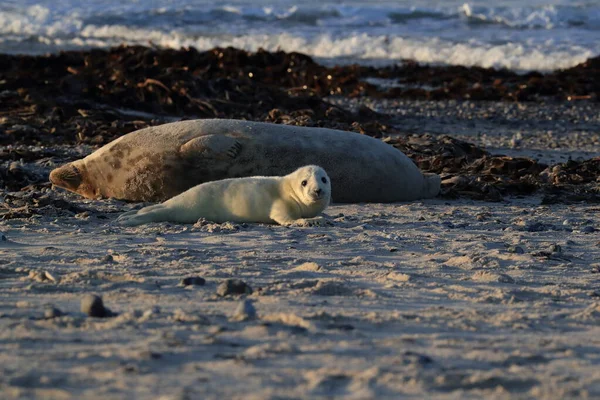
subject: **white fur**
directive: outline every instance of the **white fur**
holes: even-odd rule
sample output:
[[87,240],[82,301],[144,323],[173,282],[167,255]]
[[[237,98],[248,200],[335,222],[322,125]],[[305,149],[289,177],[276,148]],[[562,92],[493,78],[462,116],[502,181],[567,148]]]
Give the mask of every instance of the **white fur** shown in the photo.
[[[167,221],[183,223],[195,223],[200,217],[219,223],[228,221],[237,222],[277,223],[283,225],[290,225],[303,219],[316,217],[330,204],[331,188],[330,179],[325,171],[320,167],[311,165],[300,168],[287,176],[279,177],[258,177],[234,178],[200,184],[160,204],[125,213],[118,218],[117,222],[123,225],[133,226],[152,222]],[[321,191],[318,195],[317,190]]]

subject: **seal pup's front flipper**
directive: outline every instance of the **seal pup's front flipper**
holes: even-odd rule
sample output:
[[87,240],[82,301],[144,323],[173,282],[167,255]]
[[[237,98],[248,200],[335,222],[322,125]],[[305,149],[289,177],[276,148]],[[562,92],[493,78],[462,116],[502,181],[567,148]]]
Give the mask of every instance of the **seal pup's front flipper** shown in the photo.
[[125,226],[135,226],[153,222],[169,221],[171,214],[168,208],[162,204],[158,204],[143,208],[139,210],[135,210],[124,213],[119,216],[116,221],[119,224]]
[[200,154],[204,157],[213,157],[217,159],[233,159],[237,157],[241,151],[243,147],[239,141],[232,137],[220,135],[206,135],[192,139],[181,146],[180,151],[182,155],[186,156],[195,157]]

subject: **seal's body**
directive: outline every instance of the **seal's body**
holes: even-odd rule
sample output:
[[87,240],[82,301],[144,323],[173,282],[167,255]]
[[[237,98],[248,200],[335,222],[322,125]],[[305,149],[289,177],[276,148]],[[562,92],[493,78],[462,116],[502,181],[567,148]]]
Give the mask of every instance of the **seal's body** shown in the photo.
[[290,225],[302,219],[315,217],[327,207],[330,201],[331,186],[327,173],[319,166],[305,166],[284,177],[256,177],[234,178],[204,183],[194,187],[163,203],[123,214],[117,219],[120,224],[131,226],[152,222],[166,221],[184,223],[194,223],[201,218],[220,223],[228,221],[239,222],[277,223],[283,225]]
[[147,128],[130,133],[106,145],[83,159],[75,161],[52,171],[50,178],[53,184],[90,198],[110,197],[132,201],[163,201],[201,183],[229,178],[256,176],[279,176],[287,174],[304,165],[317,164],[327,170],[333,182],[332,201],[346,203],[369,202],[391,202],[433,197],[440,191],[440,178],[436,175],[423,175],[413,162],[400,151],[379,140],[355,133],[323,128],[311,128],[235,120],[208,119],[183,121]]

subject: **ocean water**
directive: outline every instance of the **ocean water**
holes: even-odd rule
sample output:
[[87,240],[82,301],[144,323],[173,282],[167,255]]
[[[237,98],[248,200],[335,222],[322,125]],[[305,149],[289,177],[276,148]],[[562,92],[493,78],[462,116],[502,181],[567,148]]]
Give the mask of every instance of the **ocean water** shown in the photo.
[[433,1],[399,0],[393,1],[281,0],[268,2],[263,0],[168,0],[164,1],[144,0],[0,0],[0,53],[38,54],[70,49],[112,46],[122,44],[150,44],[173,48],[192,46],[202,51],[217,46],[232,46],[249,50],[259,49],[297,51],[310,55],[325,63],[340,63],[391,64],[407,58],[426,63],[507,68],[518,71],[537,70],[544,71],[570,67],[600,53],[600,0],[523,0]]

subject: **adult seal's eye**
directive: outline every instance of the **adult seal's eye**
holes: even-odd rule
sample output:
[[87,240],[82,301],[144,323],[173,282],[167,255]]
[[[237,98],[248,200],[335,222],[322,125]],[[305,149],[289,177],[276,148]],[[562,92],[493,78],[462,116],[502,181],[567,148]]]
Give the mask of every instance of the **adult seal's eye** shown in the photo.
[[303,187],[307,185],[307,181],[305,180],[304,179],[301,183],[301,184]]
[[322,182],[326,184],[327,183],[327,179],[324,177],[321,178]]

